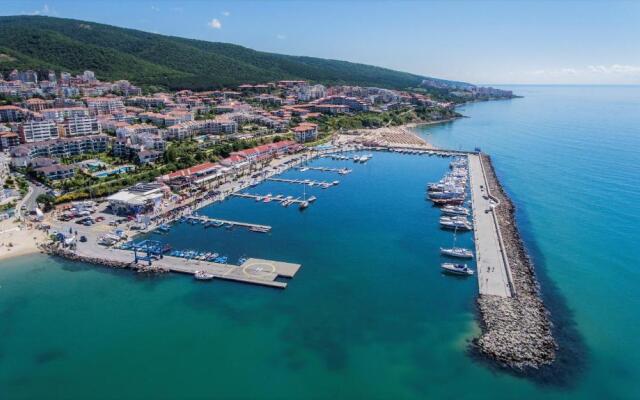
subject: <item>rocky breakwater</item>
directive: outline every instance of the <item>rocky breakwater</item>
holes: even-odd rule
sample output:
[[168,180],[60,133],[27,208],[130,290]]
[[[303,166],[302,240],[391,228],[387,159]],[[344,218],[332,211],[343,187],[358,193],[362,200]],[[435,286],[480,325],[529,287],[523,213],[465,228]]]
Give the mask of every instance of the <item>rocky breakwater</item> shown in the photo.
[[92,257],[78,254],[71,250],[63,247],[58,243],[52,242],[40,246],[43,252],[50,255],[64,258],[69,260],[93,264],[116,269],[131,269],[143,273],[147,273],[152,272],[157,273],[168,272],[166,269],[150,266],[138,264],[131,262],[125,262],[96,257]]
[[550,316],[541,299],[539,283],[536,278],[534,267],[521,239],[515,220],[515,207],[498,181],[489,156],[481,154],[489,190],[492,196],[501,203],[494,209],[502,235],[504,245],[512,275],[512,283],[515,295],[510,298],[484,295],[479,297],[478,302],[481,319],[482,335],[473,342],[479,352],[497,362],[500,366],[522,372],[551,364],[555,360],[557,345],[552,335]]

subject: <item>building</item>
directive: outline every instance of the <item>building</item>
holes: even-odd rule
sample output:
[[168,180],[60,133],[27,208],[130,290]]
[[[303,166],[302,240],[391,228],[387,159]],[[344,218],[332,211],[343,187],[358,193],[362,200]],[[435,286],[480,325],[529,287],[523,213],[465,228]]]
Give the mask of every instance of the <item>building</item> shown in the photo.
[[20,138],[22,143],[31,143],[55,139],[60,137],[57,125],[54,121],[46,121],[48,120],[40,121],[33,120],[31,121],[27,121],[22,124],[20,128]]
[[219,164],[210,162],[206,162],[192,167],[180,170],[164,175],[158,179],[175,190],[178,190],[195,185],[209,184],[217,182],[223,179],[227,168]]
[[69,137],[78,136],[96,135],[101,134],[102,131],[100,122],[94,117],[80,116],[68,117],[64,122],[65,136]]
[[162,203],[163,199],[169,195],[170,189],[164,184],[157,182],[151,183],[140,183],[126,189],[120,191],[112,195],[107,198],[111,212],[118,215],[135,215],[145,213],[153,213]]
[[25,119],[25,118],[28,113],[28,111],[13,105],[8,105],[6,106],[0,106],[0,122],[19,122]]
[[46,109],[40,112],[43,118],[47,120],[52,120],[58,122],[63,122],[65,118],[80,117],[89,117],[89,109],[85,107],[80,107],[74,106],[76,107],[54,108]]
[[163,152],[162,151],[152,150],[142,150],[137,153],[137,159],[140,164],[148,164],[153,163],[157,161],[162,158],[163,154]]
[[39,157],[64,158],[89,153],[96,153],[107,152],[110,139],[105,135],[94,135],[92,136],[85,136],[64,138],[24,144],[11,149],[12,165],[19,167],[27,166],[33,159]]
[[49,180],[60,180],[72,178],[75,174],[76,168],[70,165],[64,165],[54,164],[52,165],[44,166],[33,169],[37,174]]
[[19,135],[14,132],[0,132],[0,150],[7,150],[20,145]]
[[95,97],[93,98],[85,98],[85,101],[90,111],[93,115],[108,114],[125,113],[125,108],[124,104],[120,98],[110,97]]
[[297,142],[302,143],[309,141],[313,141],[317,139],[317,126],[316,124],[304,122],[293,128],[294,136]]

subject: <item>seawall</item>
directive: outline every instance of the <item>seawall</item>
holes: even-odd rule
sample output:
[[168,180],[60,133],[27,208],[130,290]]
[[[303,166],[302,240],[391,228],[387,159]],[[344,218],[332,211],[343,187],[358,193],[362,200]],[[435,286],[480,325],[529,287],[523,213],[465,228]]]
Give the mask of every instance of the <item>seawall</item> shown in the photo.
[[481,336],[473,341],[479,352],[497,362],[500,366],[521,371],[538,368],[550,364],[555,360],[557,345],[552,335],[550,318],[540,296],[540,289],[535,273],[534,267],[521,239],[515,220],[515,207],[497,179],[490,157],[485,154],[480,154],[491,196],[496,198],[500,202],[494,209],[508,259],[515,294],[512,298],[487,295],[480,295],[477,302],[480,314]]

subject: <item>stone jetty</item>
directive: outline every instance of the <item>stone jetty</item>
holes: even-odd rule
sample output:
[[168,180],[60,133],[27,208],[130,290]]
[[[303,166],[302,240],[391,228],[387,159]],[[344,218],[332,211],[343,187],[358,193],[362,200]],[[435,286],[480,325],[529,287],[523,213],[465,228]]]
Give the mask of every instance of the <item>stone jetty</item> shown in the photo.
[[73,261],[88,263],[116,269],[130,269],[142,273],[160,273],[169,272],[166,269],[153,266],[138,264],[131,262],[125,262],[97,257],[90,257],[78,254],[75,252],[59,246],[59,243],[48,243],[40,246],[42,251],[47,254],[67,259]]
[[522,241],[515,220],[515,207],[498,181],[489,156],[481,154],[490,193],[501,202],[494,209],[502,235],[506,254],[508,258],[514,287],[514,296],[508,297],[481,295],[478,299],[482,335],[474,340],[474,345],[480,353],[497,362],[500,366],[520,371],[538,368],[550,364],[555,360],[557,345],[552,335],[550,316],[543,303],[540,294],[540,289],[533,266]]

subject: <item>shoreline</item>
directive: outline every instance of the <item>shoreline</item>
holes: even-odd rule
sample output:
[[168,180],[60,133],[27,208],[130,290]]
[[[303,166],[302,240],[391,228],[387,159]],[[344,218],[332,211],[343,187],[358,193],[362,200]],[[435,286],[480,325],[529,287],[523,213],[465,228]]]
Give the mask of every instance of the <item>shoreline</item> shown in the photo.
[[[0,262],[11,259],[29,255],[41,253],[40,245],[46,238],[43,232],[37,229],[24,227],[23,227],[12,222],[0,224]],[[7,245],[11,243],[11,248]]]
[[503,238],[515,289],[515,296],[510,298],[482,295],[477,298],[481,335],[473,341],[474,348],[482,355],[494,361],[501,367],[510,369],[516,372],[525,372],[538,369],[551,364],[555,361],[558,346],[553,336],[550,315],[542,300],[539,283],[536,277],[535,269],[520,235],[515,217],[515,207],[497,178],[490,156],[481,153],[482,160],[486,167],[486,177],[491,194],[500,201],[500,205],[494,209]]

